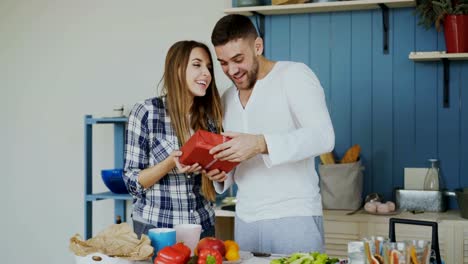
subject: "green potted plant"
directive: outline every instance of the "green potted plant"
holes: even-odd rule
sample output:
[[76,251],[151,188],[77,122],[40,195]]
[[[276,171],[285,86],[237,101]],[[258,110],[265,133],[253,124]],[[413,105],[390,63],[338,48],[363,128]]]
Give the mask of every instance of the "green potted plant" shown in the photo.
[[441,25],[443,25],[447,51],[449,53],[468,52],[468,0],[417,0],[416,11],[420,18],[419,24],[424,26],[427,29],[434,25],[439,32],[441,29]]

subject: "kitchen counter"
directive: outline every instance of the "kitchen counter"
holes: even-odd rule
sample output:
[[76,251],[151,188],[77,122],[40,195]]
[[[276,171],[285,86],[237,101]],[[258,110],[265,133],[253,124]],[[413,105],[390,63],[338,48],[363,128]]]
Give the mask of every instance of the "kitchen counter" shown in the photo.
[[[233,262],[227,261],[222,262],[224,263],[228,263],[245,264],[269,264],[272,259],[278,258],[280,257],[265,257],[259,258],[261,257],[255,257],[251,256],[243,260],[237,262],[231,261]],[[150,261],[136,261],[133,263],[138,264],[154,264]],[[252,255],[249,253],[245,252],[241,252],[242,255],[248,254]]]
[[[457,210],[449,210],[445,212],[426,212],[413,214],[413,213],[406,211],[401,212],[395,215],[378,215],[368,214],[363,210],[353,215],[346,215],[353,210],[323,210],[323,214],[324,220],[340,220],[347,219],[360,222],[366,222],[370,221],[375,222],[386,222],[390,218],[403,218],[407,219],[420,220],[433,221],[440,222],[449,220],[452,221],[460,221],[464,222],[468,221],[468,219],[465,219],[460,216],[460,212]],[[216,217],[235,217],[235,212],[228,210],[224,210],[217,206],[215,208],[215,213]]]
[[[389,218],[402,218],[407,219],[438,222],[439,243],[442,257],[446,263],[461,263],[468,264],[468,219],[462,218],[458,210],[451,210],[444,212],[427,212],[415,214],[405,211],[395,215],[372,215],[362,211],[353,215],[345,215],[351,210],[324,210],[323,213],[325,237],[325,245],[326,253],[331,256],[341,258],[346,258],[347,252],[347,243],[351,241],[356,241],[368,236],[381,236],[388,237],[389,233]],[[233,239],[234,235],[234,219],[235,213],[231,211],[223,210],[218,207],[215,209],[216,219],[216,236],[224,240]],[[420,226],[397,224],[395,229],[397,241],[418,239],[431,240],[431,232],[430,227],[424,226]]]

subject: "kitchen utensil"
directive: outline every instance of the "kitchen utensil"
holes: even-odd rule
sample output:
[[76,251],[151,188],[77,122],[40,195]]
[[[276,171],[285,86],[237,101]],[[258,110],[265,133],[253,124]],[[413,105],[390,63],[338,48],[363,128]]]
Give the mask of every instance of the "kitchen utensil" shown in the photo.
[[446,211],[447,207],[447,202],[446,195],[443,194],[445,193],[440,191],[418,190],[411,190],[395,189],[396,204],[397,208],[402,210],[413,211],[420,211],[441,212]]
[[370,202],[382,202],[383,200],[383,196],[377,193],[372,193],[368,195],[365,198],[364,204],[362,206],[351,212],[349,212],[345,215],[352,215],[362,210],[365,204],[365,203]]
[[271,255],[271,253],[259,252],[250,252],[254,255],[252,256],[259,257],[270,257]]
[[395,224],[402,224],[415,225],[428,226],[432,227],[432,234],[431,249],[434,251],[435,255],[435,260],[437,264],[441,264],[442,262],[440,254],[440,252],[438,234],[438,226],[437,222],[426,221],[406,219],[393,218],[389,218],[389,237],[391,242],[396,242],[395,229]]
[[468,219],[468,188],[464,188],[462,191],[462,189],[458,189],[454,191],[446,191],[444,195],[456,197],[460,211],[461,217]]

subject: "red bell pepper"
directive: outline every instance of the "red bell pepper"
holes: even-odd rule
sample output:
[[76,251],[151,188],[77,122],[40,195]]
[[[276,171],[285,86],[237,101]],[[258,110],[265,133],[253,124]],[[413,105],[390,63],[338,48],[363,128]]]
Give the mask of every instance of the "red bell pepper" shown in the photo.
[[186,262],[190,259],[191,253],[191,252],[190,248],[183,243],[181,242],[179,242],[172,246],[172,247],[180,252],[184,255]]
[[177,243],[174,245],[165,247],[158,252],[157,256],[154,261],[154,264],[183,264],[187,263],[190,258],[191,250],[186,246],[182,243]]
[[223,258],[219,252],[219,251],[211,249],[201,249],[198,256],[198,260],[197,264],[222,264],[223,260]]

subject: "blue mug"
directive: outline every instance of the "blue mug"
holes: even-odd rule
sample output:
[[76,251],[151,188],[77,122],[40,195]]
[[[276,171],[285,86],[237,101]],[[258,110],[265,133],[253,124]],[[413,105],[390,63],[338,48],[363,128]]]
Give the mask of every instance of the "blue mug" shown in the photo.
[[153,228],[148,231],[148,236],[154,249],[154,253],[153,258],[156,257],[157,253],[163,248],[167,246],[171,246],[175,244],[176,242],[176,230],[172,228]]

